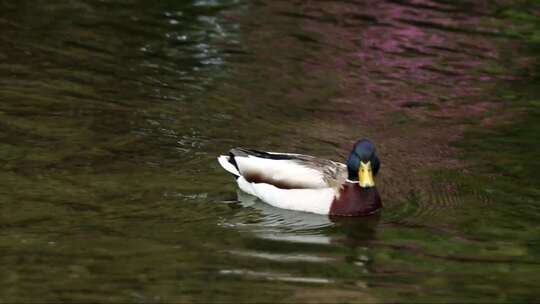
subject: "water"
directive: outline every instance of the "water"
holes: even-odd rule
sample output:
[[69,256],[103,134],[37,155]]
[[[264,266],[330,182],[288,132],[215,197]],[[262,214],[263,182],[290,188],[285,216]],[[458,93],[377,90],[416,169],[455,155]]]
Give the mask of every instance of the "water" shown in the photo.
[[[387,302],[524,302],[538,299],[539,244],[538,139],[538,8],[533,2],[363,1],[134,1],[30,1],[0,2],[0,165],[0,265],[0,302]],[[375,140],[383,165],[377,182],[386,208],[379,217],[345,220],[275,209],[238,191],[230,178],[219,166],[214,157],[235,146],[306,153],[343,161],[353,141],[365,135]]]

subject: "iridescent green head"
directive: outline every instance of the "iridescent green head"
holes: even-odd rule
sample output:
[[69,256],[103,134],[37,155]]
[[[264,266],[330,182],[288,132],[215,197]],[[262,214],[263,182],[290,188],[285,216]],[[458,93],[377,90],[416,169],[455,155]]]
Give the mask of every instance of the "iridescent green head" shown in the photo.
[[347,161],[348,177],[349,181],[355,181],[359,183],[360,187],[365,188],[374,187],[375,185],[374,179],[380,167],[380,161],[376,154],[375,147],[371,141],[367,139],[362,139],[355,143]]

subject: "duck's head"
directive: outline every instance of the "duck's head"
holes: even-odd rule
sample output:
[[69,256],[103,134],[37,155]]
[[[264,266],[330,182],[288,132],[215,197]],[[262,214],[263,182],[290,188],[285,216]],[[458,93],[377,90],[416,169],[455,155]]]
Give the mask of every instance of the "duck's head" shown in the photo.
[[358,182],[359,186],[363,188],[370,188],[375,186],[374,177],[377,174],[380,167],[380,161],[376,155],[374,143],[367,139],[362,139],[356,142],[347,160],[348,180],[354,182]]

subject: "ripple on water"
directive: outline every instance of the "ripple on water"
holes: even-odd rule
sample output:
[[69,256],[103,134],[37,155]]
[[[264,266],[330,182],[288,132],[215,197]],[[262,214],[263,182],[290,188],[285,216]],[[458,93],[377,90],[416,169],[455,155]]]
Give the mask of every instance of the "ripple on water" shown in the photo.
[[430,187],[419,189],[413,186],[411,191],[402,197],[391,197],[389,198],[403,202],[392,206],[385,211],[385,217],[390,221],[397,221],[402,223],[423,225],[430,226],[437,226],[441,224],[440,221],[443,220],[449,225],[453,225],[452,216],[459,218],[462,213],[468,210],[477,210],[490,207],[491,201],[489,193],[478,189],[467,187],[459,181],[465,175],[455,174],[450,177],[452,178],[445,177],[440,181],[433,180]]
[[235,275],[240,276],[244,278],[258,278],[273,281],[293,282],[298,283],[328,284],[333,283],[333,281],[325,278],[307,277],[302,277],[292,276],[288,274],[284,273],[264,272],[259,272],[247,270],[235,269],[228,269],[222,270],[219,273],[223,275]]
[[326,257],[313,255],[301,254],[283,254],[263,252],[249,251],[229,251],[229,253],[235,255],[248,257],[253,258],[263,259],[273,261],[277,261],[282,263],[293,262],[303,262],[318,263],[329,262],[335,259],[331,257]]

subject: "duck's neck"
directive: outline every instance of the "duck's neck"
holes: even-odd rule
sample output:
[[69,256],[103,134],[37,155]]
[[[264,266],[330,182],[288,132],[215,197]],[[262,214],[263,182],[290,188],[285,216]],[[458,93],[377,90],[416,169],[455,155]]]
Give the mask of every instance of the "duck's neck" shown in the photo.
[[339,196],[336,197],[332,203],[330,210],[330,215],[339,216],[363,216],[372,214],[382,207],[381,199],[377,190],[375,187],[365,188],[360,187],[357,182],[346,182],[340,190]]

